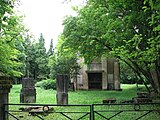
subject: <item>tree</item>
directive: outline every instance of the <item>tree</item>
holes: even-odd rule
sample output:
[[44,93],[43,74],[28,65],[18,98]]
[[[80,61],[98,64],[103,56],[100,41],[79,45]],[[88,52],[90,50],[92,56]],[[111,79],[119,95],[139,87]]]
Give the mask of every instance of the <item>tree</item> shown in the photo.
[[22,47],[17,45],[22,45],[24,33],[25,31],[24,25],[22,23],[23,18],[17,15],[16,14],[13,8],[14,8],[14,5],[16,5],[16,0],[10,0],[10,2],[8,2],[5,0],[1,0],[0,3],[0,64],[1,64],[0,68],[0,72],[6,75],[11,76],[21,76],[22,74],[20,68],[22,64],[19,58],[22,54],[21,53]]
[[46,52],[45,44],[45,40],[42,33],[40,35],[40,39],[39,37],[38,42],[35,40],[33,40],[32,36],[28,34],[26,38],[25,39],[24,45],[25,51],[25,76],[28,77],[32,77],[36,80],[38,81],[44,79],[48,78],[49,76],[49,70],[48,63],[49,57],[47,53]]
[[[77,76],[79,73],[80,66],[77,62],[78,57],[77,54],[73,54],[72,52],[67,49],[64,49],[63,46],[64,41],[63,40],[63,36],[59,36],[61,37],[59,38],[56,51],[52,57],[51,55],[49,62],[50,60],[49,64],[51,72],[50,73],[50,77],[54,79],[55,79],[58,74],[62,74],[69,75],[67,76],[71,79],[70,80],[72,79],[74,83],[78,83],[75,81],[77,80]],[[76,90],[76,85],[74,89]]]
[[53,42],[53,39],[51,39],[50,46],[50,47],[47,53],[49,57],[50,56],[54,54]]
[[41,32],[40,37],[38,43],[35,43],[34,46],[35,54],[35,58],[34,73],[34,78],[39,80],[47,78],[49,73],[49,70],[47,64],[48,66],[48,57],[46,51],[45,44],[45,40],[42,33]]
[[[132,0],[128,1],[124,0],[88,0],[86,5],[81,9],[76,9],[79,15],[75,17],[67,17],[64,23],[64,30],[62,34],[64,37],[64,42],[63,46],[67,49],[68,48],[76,53],[79,52],[85,59],[87,63],[90,63],[94,58],[99,57],[104,55],[107,56],[111,56],[116,57],[125,62],[129,67],[133,69],[133,70],[143,82],[146,86],[146,88],[150,91],[146,83],[146,82],[150,83],[150,84],[154,91],[160,93],[160,61],[159,63],[160,57],[160,44],[159,37],[160,39],[159,30],[159,20],[160,14],[159,7],[160,3],[156,0],[144,0],[138,1]],[[142,79],[144,75],[145,79]]]
[[36,63],[35,62],[35,51],[33,43],[34,43],[32,40],[32,36],[29,34],[28,33],[26,39],[25,37],[24,45],[25,59],[24,75],[24,77],[34,77],[34,68],[36,67],[34,67]]

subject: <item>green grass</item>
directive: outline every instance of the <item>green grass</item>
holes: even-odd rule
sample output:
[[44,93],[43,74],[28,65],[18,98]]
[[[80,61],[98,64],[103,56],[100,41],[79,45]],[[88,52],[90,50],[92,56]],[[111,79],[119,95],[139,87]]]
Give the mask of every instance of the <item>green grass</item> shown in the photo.
[[[136,85],[131,85],[125,84],[123,85],[122,86],[123,91],[113,91],[99,90],[95,90],[91,91],[91,90],[86,91],[82,90],[78,90],[75,92],[70,91],[68,92],[69,100],[69,104],[89,104],[98,103],[102,103],[102,100],[106,98],[116,98],[118,102],[123,100],[127,100],[131,99],[136,96],[137,88],[136,90]],[[35,101],[38,103],[52,104],[56,104],[56,91],[54,90],[44,90],[39,87],[37,88],[36,89],[37,94],[36,96],[37,100]],[[19,103],[20,101],[20,95],[21,85],[13,85],[13,86],[9,95],[9,103]],[[143,86],[140,87],[144,88]]]
[[[121,91],[113,91],[99,90],[95,90],[91,91],[91,90],[86,91],[82,90],[79,90],[75,92],[69,91],[68,93],[69,99],[68,97],[69,104],[97,104],[102,103],[102,100],[108,98],[116,98],[117,101],[115,102],[119,103],[121,101],[126,100],[130,100],[134,97],[136,97],[137,90],[136,85],[129,85],[125,84],[121,86],[123,90]],[[56,91],[54,90],[45,90],[38,87],[37,89],[36,87],[37,94],[36,99],[36,103],[41,104],[56,104]],[[20,93],[21,85],[13,85],[13,86],[9,95],[9,103],[20,103]],[[67,111],[65,112],[72,111],[72,112],[79,111],[83,111],[88,112],[89,110],[89,108],[85,107],[54,107],[54,109],[56,112],[61,111]],[[143,114],[139,112],[130,113],[128,112],[123,112],[125,113],[122,113],[113,119],[114,120],[120,120],[136,118],[136,116],[139,116]],[[44,120],[51,120],[49,119],[58,120],[66,120],[66,118],[59,114],[50,114],[44,118],[46,119]],[[95,109],[100,110],[104,109],[104,110],[108,109],[121,110],[123,106],[102,106]],[[28,116],[28,113],[22,115],[24,117],[20,118],[23,120],[30,119],[34,120],[38,120],[38,118],[33,116]],[[148,116],[150,117],[146,117],[145,120],[151,120],[151,118],[155,119],[159,119],[160,118],[159,113],[157,118],[157,114],[152,114]],[[68,115],[74,119],[78,119],[82,114],[66,114]],[[18,110],[20,106],[10,106],[10,110]],[[107,113],[101,113],[104,115],[110,116],[114,113],[109,112]],[[99,116],[97,115],[95,116],[96,120],[104,120]],[[15,113],[16,116],[20,117],[21,115],[20,113]],[[143,91],[145,90],[144,86],[140,86]],[[88,120],[87,116],[84,120]],[[125,107],[124,109],[129,109]],[[10,119],[11,120],[12,120],[11,116]],[[128,106],[131,107],[133,106]]]

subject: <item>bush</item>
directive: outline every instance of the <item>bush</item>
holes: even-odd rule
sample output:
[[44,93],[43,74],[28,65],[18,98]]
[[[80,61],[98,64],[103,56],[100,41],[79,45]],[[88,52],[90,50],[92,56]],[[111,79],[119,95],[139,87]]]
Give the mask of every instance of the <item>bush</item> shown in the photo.
[[56,80],[50,79],[46,79],[48,80],[43,80],[39,82],[36,83],[36,87],[40,87],[46,90],[49,89],[54,89],[55,91],[56,87]]

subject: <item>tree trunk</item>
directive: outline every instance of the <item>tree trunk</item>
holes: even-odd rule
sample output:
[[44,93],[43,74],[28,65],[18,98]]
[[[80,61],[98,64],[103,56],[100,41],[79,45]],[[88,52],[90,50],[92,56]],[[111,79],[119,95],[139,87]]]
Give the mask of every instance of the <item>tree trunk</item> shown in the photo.
[[160,79],[159,81],[160,78],[158,78],[158,75],[156,71],[151,71],[152,79],[153,79],[155,92],[158,92],[156,93],[160,94]]

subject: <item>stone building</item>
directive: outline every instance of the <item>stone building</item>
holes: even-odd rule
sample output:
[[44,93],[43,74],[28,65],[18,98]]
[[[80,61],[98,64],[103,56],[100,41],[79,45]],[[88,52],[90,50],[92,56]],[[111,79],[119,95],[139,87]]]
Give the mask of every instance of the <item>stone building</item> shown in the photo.
[[80,71],[80,75],[78,75],[77,81],[77,85],[78,89],[84,89],[88,90],[93,89],[112,90],[121,90],[120,87],[120,82],[119,77],[120,79],[120,66],[118,60],[110,58],[111,59],[104,58],[99,59],[101,60],[94,60],[88,67],[87,65],[83,65],[81,70]]

